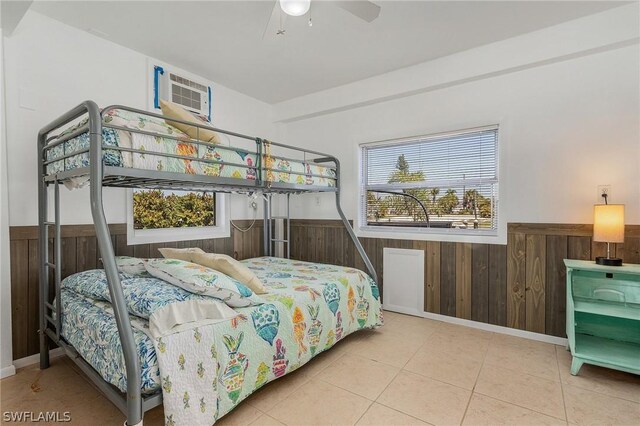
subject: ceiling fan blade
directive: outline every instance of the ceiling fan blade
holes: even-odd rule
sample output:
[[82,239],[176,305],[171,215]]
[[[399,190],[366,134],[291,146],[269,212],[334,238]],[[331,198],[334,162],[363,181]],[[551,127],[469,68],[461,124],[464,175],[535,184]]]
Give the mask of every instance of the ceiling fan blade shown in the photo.
[[372,2],[364,0],[359,0],[357,1],[338,1],[332,2],[337,6],[351,13],[357,17],[367,22],[371,22],[376,19],[380,15],[381,7]]

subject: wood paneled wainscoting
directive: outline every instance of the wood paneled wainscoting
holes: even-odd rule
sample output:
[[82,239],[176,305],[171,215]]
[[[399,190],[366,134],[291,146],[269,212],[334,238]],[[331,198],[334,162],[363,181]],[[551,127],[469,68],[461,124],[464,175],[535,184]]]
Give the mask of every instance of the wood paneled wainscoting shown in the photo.
[[[592,225],[558,224],[512,224],[508,226],[507,245],[364,238],[361,241],[377,272],[381,291],[384,298],[383,267],[383,247],[425,250],[425,311],[460,318],[556,336],[565,337],[565,308],[566,296],[564,259],[593,259],[606,253],[606,244],[592,241]],[[366,270],[340,221],[322,220],[294,220],[291,227],[292,239],[292,257],[301,260],[352,266]],[[640,263],[640,225],[626,226],[625,244],[614,244],[613,253],[628,263]]]
[[[10,228],[11,272],[12,340],[13,346],[13,359],[19,359],[39,352],[38,327],[39,320],[38,303],[39,298],[38,289],[39,272],[38,253],[38,226],[21,226]],[[258,220],[249,232],[241,232],[231,227],[231,237],[225,238],[154,244],[127,245],[125,224],[110,225],[112,241],[116,255],[141,257],[145,258],[162,256],[156,249],[166,247],[199,247],[208,252],[224,253],[239,259],[262,256],[263,252],[262,235],[263,222]],[[62,225],[62,278],[77,272],[101,267],[99,251],[93,225]],[[246,229],[252,222],[245,220],[233,222],[242,229]],[[53,239],[49,240],[49,253],[53,257]],[[49,294],[54,294],[52,286]]]
[[[507,245],[365,238],[361,241],[377,272],[381,292],[384,298],[383,268],[383,247],[425,250],[425,311],[492,324],[563,337],[565,333],[565,279],[564,258],[592,259],[605,253],[605,244],[592,242],[592,225],[536,224],[509,224]],[[38,353],[38,267],[37,226],[10,228],[13,358],[17,359]],[[336,220],[292,220],[291,225],[291,254],[293,259],[350,266],[366,270],[341,222]],[[126,226],[122,224],[110,225],[115,255],[158,257],[157,249],[163,247],[200,247],[208,252],[224,253],[242,259],[263,255],[262,221],[257,221],[252,230],[244,233],[233,229],[229,238],[130,246],[126,245]],[[100,257],[93,225],[68,225],[62,227],[62,277],[76,272],[100,267]],[[640,225],[627,226],[624,244],[615,245],[614,253],[628,263],[640,263]],[[234,221],[244,229],[251,221]]]

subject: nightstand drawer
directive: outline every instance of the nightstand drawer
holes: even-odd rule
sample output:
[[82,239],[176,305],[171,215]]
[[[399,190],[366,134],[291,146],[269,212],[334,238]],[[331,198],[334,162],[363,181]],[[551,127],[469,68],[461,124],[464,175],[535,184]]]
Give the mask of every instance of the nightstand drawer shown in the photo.
[[573,294],[576,299],[589,300],[598,300],[623,304],[640,307],[640,284],[636,281],[632,281],[638,277],[621,273],[608,273],[596,271],[574,271],[572,277]]

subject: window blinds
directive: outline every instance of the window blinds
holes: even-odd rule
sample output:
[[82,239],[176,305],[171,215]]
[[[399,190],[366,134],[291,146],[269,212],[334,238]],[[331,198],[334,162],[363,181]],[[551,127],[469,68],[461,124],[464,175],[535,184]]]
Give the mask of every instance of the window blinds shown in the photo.
[[[498,167],[498,125],[461,131],[372,144],[362,145],[362,201],[367,204],[367,192],[372,192],[377,196],[385,196],[374,191],[384,191],[405,192],[418,189],[431,190],[438,188],[440,197],[450,190],[455,191],[461,203],[451,209],[450,214],[463,214],[467,206],[463,205],[464,194],[473,189],[483,197],[491,202],[491,228],[495,229],[496,223],[495,205],[497,201]],[[436,195],[426,201],[431,202],[430,210],[436,210]],[[365,205],[365,212],[373,207]]]
[[387,185],[392,172],[396,169],[398,159],[402,154],[408,163],[410,172],[423,172],[426,186],[432,187],[454,181],[466,182],[470,184],[479,184],[497,181],[497,128],[467,133],[436,136],[378,146],[365,146],[367,186],[378,185]]

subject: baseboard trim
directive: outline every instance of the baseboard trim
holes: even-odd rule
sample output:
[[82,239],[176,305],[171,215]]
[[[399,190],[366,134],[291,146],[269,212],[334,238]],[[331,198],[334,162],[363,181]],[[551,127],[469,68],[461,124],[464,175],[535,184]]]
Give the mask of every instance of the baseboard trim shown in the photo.
[[[23,368],[40,362],[40,354],[38,353],[33,355],[18,359],[13,362],[13,366],[16,369]],[[50,360],[61,356],[65,354],[62,348],[57,348],[50,350],[49,354]]]
[[455,324],[492,332],[509,335],[552,344],[564,346],[568,345],[568,339],[554,336],[522,330],[490,324],[438,314],[428,312],[424,312],[422,316],[429,319]]
[[16,369],[14,365],[9,365],[11,366],[4,367],[0,369],[0,379],[2,379],[15,375],[16,371]]

